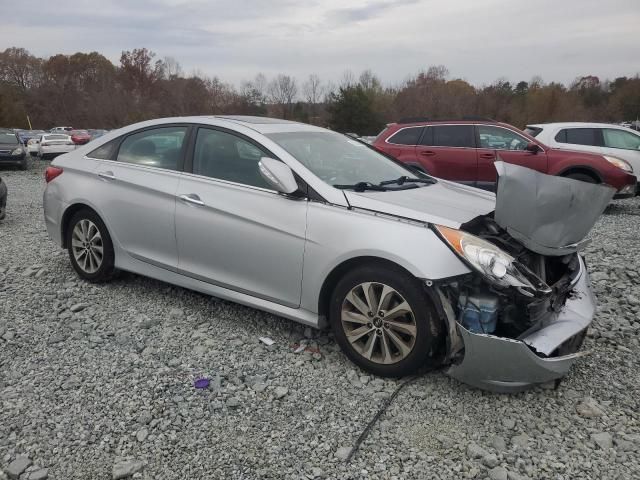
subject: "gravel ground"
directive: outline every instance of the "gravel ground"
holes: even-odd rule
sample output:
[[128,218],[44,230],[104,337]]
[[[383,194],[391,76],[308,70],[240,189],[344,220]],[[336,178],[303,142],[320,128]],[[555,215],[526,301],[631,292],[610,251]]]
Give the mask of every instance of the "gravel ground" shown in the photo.
[[[66,256],[46,236],[41,205],[45,162],[34,161],[30,171],[0,170],[9,188],[8,216],[0,225],[0,478],[59,479],[164,478],[286,478],[360,478],[623,479],[640,478],[639,368],[640,292],[640,199],[615,202],[595,227],[587,256],[600,306],[584,347],[593,353],[579,361],[559,389],[539,388],[517,395],[489,394],[464,386],[440,373],[427,374],[405,388],[382,417],[349,464],[343,460],[365,426],[400,382],[367,376],[344,357],[331,337],[277,317],[131,274],[124,274],[108,285],[96,286],[78,280]],[[212,380],[208,390],[193,389],[193,380],[204,375]],[[264,335],[276,342],[269,347],[258,340]],[[294,353],[301,341],[308,346],[303,353]]]

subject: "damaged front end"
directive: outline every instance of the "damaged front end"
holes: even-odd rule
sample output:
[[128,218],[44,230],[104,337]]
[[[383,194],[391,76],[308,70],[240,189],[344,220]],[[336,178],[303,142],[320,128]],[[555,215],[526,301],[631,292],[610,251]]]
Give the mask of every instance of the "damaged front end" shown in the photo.
[[584,238],[616,191],[607,187],[544,175],[526,168],[497,162],[496,167],[500,175],[495,212],[473,219],[456,230],[444,227],[434,227],[440,236],[469,267],[472,273],[441,282],[436,286],[442,310],[448,325],[448,374],[465,383],[484,389],[505,392],[520,391],[532,385],[558,379],[565,375],[576,359],[583,354],[578,352],[595,311],[595,303],[585,263],[578,251],[585,243]]

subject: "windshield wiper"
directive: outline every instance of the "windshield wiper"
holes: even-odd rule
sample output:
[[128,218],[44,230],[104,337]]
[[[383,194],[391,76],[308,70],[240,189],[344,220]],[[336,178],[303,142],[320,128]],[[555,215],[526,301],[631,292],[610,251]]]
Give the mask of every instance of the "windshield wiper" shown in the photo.
[[348,184],[344,185],[336,184],[332,185],[336,188],[341,189],[351,189],[357,192],[363,192],[367,190],[376,191],[387,191],[388,189],[381,185],[376,185],[370,182],[359,182],[354,184]]
[[379,186],[391,185],[393,184],[402,185],[405,183],[415,183],[434,184],[438,181],[432,178],[414,178],[406,176],[402,176],[396,179],[383,181],[379,183]]

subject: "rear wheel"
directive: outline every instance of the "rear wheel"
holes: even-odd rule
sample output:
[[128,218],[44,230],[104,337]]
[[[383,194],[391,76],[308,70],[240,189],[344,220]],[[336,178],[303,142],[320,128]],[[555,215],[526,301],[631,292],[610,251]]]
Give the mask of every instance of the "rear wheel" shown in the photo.
[[110,280],[115,273],[114,262],[115,258],[113,245],[106,227],[98,215],[92,211],[87,209],[76,212],[71,218],[66,234],[66,243],[72,265],[80,277],[91,282],[99,283]]
[[599,183],[594,177],[588,174],[584,173],[577,172],[575,173],[571,173],[567,175],[564,177],[568,178],[581,181],[588,183]]
[[364,369],[376,375],[391,377],[398,377],[410,374],[434,360],[430,357],[438,339],[436,314],[419,281],[402,270],[370,266],[360,268],[345,275],[335,287],[329,311],[330,321],[336,340],[346,355],[355,363]]

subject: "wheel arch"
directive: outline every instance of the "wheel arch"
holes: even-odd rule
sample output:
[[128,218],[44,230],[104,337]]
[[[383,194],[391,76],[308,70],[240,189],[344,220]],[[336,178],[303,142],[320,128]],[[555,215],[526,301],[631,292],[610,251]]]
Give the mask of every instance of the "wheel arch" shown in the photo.
[[584,165],[578,165],[576,166],[570,166],[560,171],[557,175],[565,177],[575,173],[579,173],[588,175],[594,179],[598,183],[603,183],[603,178],[597,170],[592,167]]
[[320,290],[318,298],[318,315],[322,324],[326,324],[331,295],[336,285],[343,276],[350,270],[366,265],[373,265],[400,271],[416,278],[414,274],[399,264],[390,260],[381,257],[371,256],[359,256],[345,260],[334,267],[325,278]]
[[[88,210],[92,212],[102,219],[103,223],[105,221],[100,214],[93,208],[89,205],[85,203],[78,202],[71,205],[67,207],[62,216],[60,228],[61,238],[62,244],[62,248],[68,248],[67,241],[67,237],[66,233],[69,226],[69,223],[74,214],[82,210]],[[107,231],[109,230],[107,226]]]

